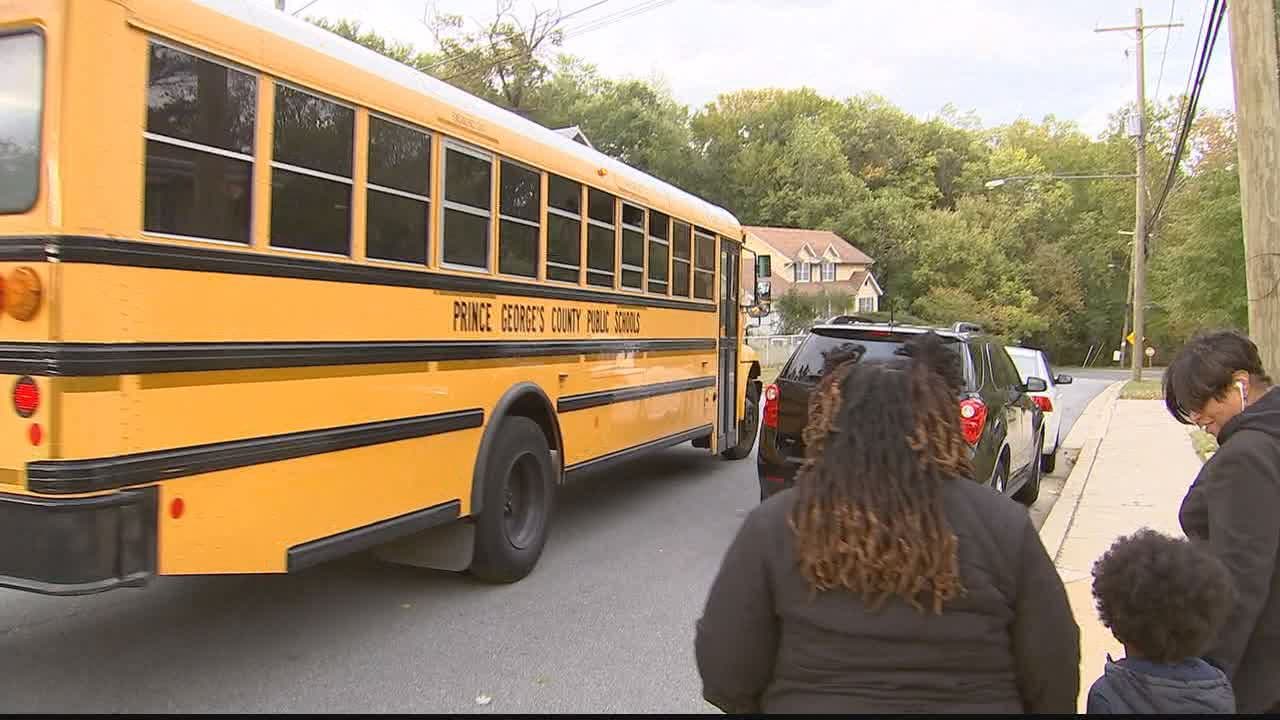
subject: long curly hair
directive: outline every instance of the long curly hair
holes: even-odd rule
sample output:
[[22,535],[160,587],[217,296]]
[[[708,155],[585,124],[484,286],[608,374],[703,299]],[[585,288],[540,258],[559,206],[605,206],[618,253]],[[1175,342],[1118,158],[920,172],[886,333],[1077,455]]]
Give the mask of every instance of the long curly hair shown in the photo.
[[879,609],[888,598],[898,596],[923,613],[927,601],[933,613],[941,613],[943,604],[964,592],[958,568],[958,539],[946,521],[941,499],[942,484],[958,477],[972,477],[973,470],[959,424],[958,397],[964,383],[959,357],[937,334],[928,333],[908,341],[895,359],[862,362],[856,349],[833,361],[811,395],[808,422],[803,435],[807,457],[795,480],[797,496],[790,519],[800,571],[815,592],[843,588],[862,595],[871,609]]

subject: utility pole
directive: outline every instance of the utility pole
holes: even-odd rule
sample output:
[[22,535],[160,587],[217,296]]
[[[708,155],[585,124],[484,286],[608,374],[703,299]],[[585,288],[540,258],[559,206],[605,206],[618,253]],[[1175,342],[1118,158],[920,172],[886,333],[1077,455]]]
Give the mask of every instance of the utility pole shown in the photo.
[[275,0],[275,6],[277,10],[282,12],[286,10],[286,0]]
[[1137,81],[1136,110],[1137,116],[1136,139],[1136,190],[1135,227],[1132,269],[1132,310],[1134,343],[1131,355],[1132,379],[1139,382],[1142,378],[1145,344],[1144,325],[1146,285],[1146,254],[1147,242],[1146,223],[1146,131],[1145,79],[1144,70],[1144,31],[1150,29],[1181,27],[1181,23],[1156,25],[1144,25],[1142,8],[1138,6],[1135,10],[1135,25],[1122,27],[1098,28],[1094,32],[1134,31],[1136,36],[1136,73]]
[[1274,377],[1280,370],[1280,210],[1276,189],[1280,181],[1280,79],[1278,75],[1277,32],[1274,0],[1231,0],[1228,12],[1237,124],[1240,188],[1244,230],[1250,335],[1259,348],[1264,368]]

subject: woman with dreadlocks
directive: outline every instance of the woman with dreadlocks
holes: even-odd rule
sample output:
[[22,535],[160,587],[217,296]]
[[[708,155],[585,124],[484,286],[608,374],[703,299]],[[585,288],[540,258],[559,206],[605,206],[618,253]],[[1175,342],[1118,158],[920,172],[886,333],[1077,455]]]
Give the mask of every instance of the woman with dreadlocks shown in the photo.
[[909,342],[900,358],[862,362],[855,353],[832,366],[813,392],[804,440],[807,458],[794,487],[774,495],[750,513],[725,556],[697,626],[696,655],[706,699],[727,713],[1076,713],[1079,684],[1079,634],[1062,583],[1024,508],[972,481],[969,451],[960,430],[956,398],[964,385],[957,355],[932,333]]

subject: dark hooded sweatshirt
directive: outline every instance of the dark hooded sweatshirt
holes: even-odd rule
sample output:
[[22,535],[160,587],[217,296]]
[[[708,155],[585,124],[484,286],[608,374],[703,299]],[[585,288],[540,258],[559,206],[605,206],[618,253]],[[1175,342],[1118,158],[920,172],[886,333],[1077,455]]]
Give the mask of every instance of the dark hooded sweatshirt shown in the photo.
[[966,593],[947,604],[940,615],[919,611],[895,596],[877,611],[868,610],[862,596],[841,589],[814,593],[798,569],[788,517],[796,497],[792,488],[773,496],[750,512],[725,556],[696,629],[696,659],[703,683],[704,698],[727,713],[962,713],[986,715],[1012,713],[1075,713],[1079,688],[1080,635],[1063,584],[1024,507],[967,479],[943,484],[942,502],[948,523],[959,538],[959,569]]
[[1225,424],[1219,434],[1220,449],[1204,466],[1183,500],[1179,518],[1184,533],[1217,556],[1229,568],[1238,596],[1230,616],[1204,657],[1225,672],[1234,687],[1239,713],[1280,712],[1280,607],[1280,573],[1278,567],[1280,544],[1280,389],[1273,389]]
[[1236,707],[1231,685],[1222,671],[1196,657],[1174,664],[1158,664],[1138,659],[1122,659],[1114,662],[1109,656],[1104,675],[1093,684],[1088,695],[1087,714],[1235,714]]

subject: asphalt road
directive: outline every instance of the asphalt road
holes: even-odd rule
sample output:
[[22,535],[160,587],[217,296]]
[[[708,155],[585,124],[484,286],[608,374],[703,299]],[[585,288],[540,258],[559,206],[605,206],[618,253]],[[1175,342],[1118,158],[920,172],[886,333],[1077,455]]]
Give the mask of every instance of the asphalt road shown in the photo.
[[[758,496],[753,459],[727,463],[685,445],[604,475],[586,478],[563,490],[551,539],[535,574],[512,586],[486,586],[457,575],[386,565],[365,556],[344,559],[295,575],[162,578],[147,587],[67,600],[0,590],[0,712],[75,712],[548,713],[706,712],[692,653],[694,624],[723,551]],[[1070,423],[1106,382],[1082,378],[1066,389],[1063,408]],[[1042,522],[1071,464],[1068,457],[1046,483],[1032,515]]]

